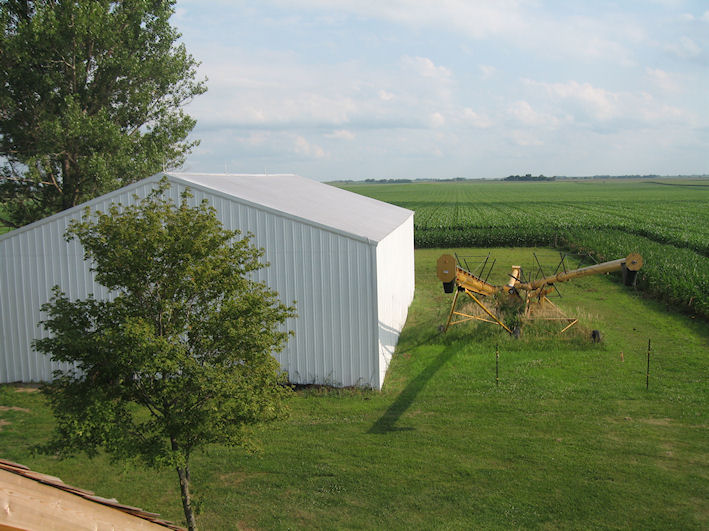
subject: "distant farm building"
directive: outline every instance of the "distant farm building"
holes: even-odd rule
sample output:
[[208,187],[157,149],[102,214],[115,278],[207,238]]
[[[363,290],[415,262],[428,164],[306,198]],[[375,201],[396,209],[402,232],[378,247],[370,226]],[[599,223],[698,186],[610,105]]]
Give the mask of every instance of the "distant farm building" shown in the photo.
[[165,174],[172,185],[169,194],[176,202],[184,188],[191,188],[194,203],[207,199],[226,228],[254,234],[253,244],[266,250],[264,260],[271,264],[255,276],[277,290],[283,303],[296,302],[298,317],[287,321],[287,328],[296,332],[283,352],[276,355],[292,383],[380,388],[414,294],[413,212],[295,175],[247,175],[167,173],[151,177],[1,236],[0,244],[0,383],[49,381],[58,365],[31,349],[32,340],[42,336],[40,306],[51,298],[51,286],[58,285],[72,298],[84,298],[93,292],[98,298],[109,295],[103,287],[95,283],[78,241],[66,242],[62,237],[71,219],[80,218],[85,207],[106,212],[112,203],[134,204],[134,195],[143,198]]

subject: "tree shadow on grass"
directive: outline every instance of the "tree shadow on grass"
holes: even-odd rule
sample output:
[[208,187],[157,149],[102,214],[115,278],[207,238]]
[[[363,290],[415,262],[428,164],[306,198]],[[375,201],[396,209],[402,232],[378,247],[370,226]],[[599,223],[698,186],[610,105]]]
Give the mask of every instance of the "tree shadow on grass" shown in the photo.
[[367,433],[376,434],[382,434],[395,431],[409,431],[415,429],[411,427],[399,427],[395,425],[405,411],[409,408],[425,385],[436,373],[436,372],[448,362],[454,354],[460,350],[460,344],[455,343],[448,346],[402,390],[395,400],[387,409],[384,413],[372,426]]

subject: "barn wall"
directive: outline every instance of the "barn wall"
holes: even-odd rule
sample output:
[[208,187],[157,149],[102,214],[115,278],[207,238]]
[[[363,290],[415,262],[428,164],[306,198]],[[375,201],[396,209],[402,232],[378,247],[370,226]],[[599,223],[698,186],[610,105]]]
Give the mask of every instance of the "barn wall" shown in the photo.
[[[380,371],[376,353],[377,325],[372,315],[377,307],[375,277],[375,245],[248,205],[244,205],[222,195],[192,189],[195,203],[207,197],[226,228],[254,233],[253,244],[266,249],[265,259],[272,265],[255,275],[277,291],[285,303],[296,301],[298,318],[289,320],[287,327],[295,332],[284,351],[276,356],[293,383],[314,383],[344,386],[355,385],[379,387]],[[101,298],[107,296],[106,289],[95,283],[78,242],[65,243],[63,234],[71,219],[80,217],[84,206],[64,212],[10,233],[0,239],[0,382],[50,380],[54,369],[63,368],[31,349],[32,339],[46,336],[44,330],[36,326],[40,318],[39,306],[50,299],[52,286],[58,284],[72,298],[85,298],[90,292]],[[112,202],[134,203],[133,194],[144,197],[152,188],[158,178],[152,178],[88,202],[94,210],[107,210]],[[176,201],[185,185],[178,184],[171,187],[170,194]]]
[[380,242],[377,248],[377,284],[378,330],[378,383],[377,388],[381,388],[401,331],[406,321],[409,307],[413,299],[415,283],[414,274],[413,214],[409,219]]
[[83,259],[83,249],[76,239],[68,243],[62,237],[72,219],[80,219],[86,206],[91,206],[92,210],[108,211],[112,203],[133,204],[133,193],[143,198],[154,186],[158,178],[151,178],[102,196],[84,204],[7,233],[0,238],[0,383],[49,381],[56,369],[66,369],[69,365],[53,363],[49,358],[34,351],[31,345],[34,339],[46,337],[46,331],[37,323],[46,316],[39,311],[41,305],[50,300],[53,286],[58,285],[72,299],[83,299],[92,293],[99,298],[108,296],[107,290],[94,281],[94,276]]
[[[260,271],[256,276],[278,292],[281,300],[288,305],[295,301],[298,318],[289,320],[286,327],[295,332],[284,351],[276,356],[292,383],[344,386],[356,385],[376,387],[378,368],[375,349],[377,331],[372,317],[376,306],[374,246],[364,241],[354,239],[286,217],[278,216],[250,205],[244,205],[226,196],[195,190],[195,200],[209,199],[225,227],[253,234],[253,244],[266,250],[264,258],[271,266]],[[181,183],[177,188],[184,189]]]

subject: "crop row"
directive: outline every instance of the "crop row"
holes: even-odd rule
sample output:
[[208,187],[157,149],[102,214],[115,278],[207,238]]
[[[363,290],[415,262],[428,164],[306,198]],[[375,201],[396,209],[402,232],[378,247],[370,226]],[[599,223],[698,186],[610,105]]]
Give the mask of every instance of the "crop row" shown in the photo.
[[615,231],[604,232],[580,230],[567,234],[561,244],[565,247],[592,255],[599,261],[612,260],[633,251],[643,254],[644,264],[637,280],[637,287],[668,303],[687,307],[709,318],[709,258],[688,249],[679,249],[671,245],[663,244],[641,237]]
[[499,226],[487,227],[428,228],[415,230],[415,243],[417,247],[477,247],[512,246],[548,246],[561,247],[591,255],[600,261],[613,259],[624,256],[631,252],[642,253],[646,264],[638,278],[638,287],[659,299],[675,305],[681,305],[709,318],[709,257],[688,247],[679,247],[624,230],[619,230],[610,225],[604,227],[564,226],[553,224],[530,223],[518,225],[506,223]]
[[352,185],[351,190],[414,210],[415,242],[416,247],[472,247],[553,246],[591,254],[599,260],[616,259],[636,250],[644,256],[645,264],[638,278],[638,286],[661,300],[686,307],[709,319],[709,182],[702,180],[687,183],[675,180],[660,182],[616,181],[596,181],[591,180],[547,183],[472,182],[448,183],[438,182],[392,185]]
[[418,246],[436,246],[435,241],[447,238],[440,231],[475,231],[475,241],[486,240],[485,234],[490,233],[489,238],[500,240],[496,233],[502,232],[511,239],[510,243],[548,243],[553,235],[573,229],[608,231],[617,231],[644,237],[650,240],[692,250],[705,256],[709,256],[709,238],[706,231],[709,226],[709,212],[703,214],[706,205],[698,202],[691,205],[659,206],[632,206],[627,204],[575,203],[529,203],[511,202],[473,205],[425,206],[416,209],[415,221]]

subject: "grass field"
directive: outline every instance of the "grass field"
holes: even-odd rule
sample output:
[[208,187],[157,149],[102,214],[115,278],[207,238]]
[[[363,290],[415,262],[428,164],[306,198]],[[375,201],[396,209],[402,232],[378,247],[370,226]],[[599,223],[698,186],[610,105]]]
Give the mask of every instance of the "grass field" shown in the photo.
[[644,256],[646,264],[639,278],[639,287],[677,308],[709,317],[709,180],[668,179],[647,181],[610,179],[606,181],[508,182],[499,181],[431,182],[407,184],[346,184],[347,189],[415,210],[415,241],[417,247],[552,245],[590,253],[600,260],[611,260],[637,251]]
[[[541,335],[528,327],[519,341],[488,325],[461,325],[443,336],[437,329],[447,315],[451,295],[445,295],[434,275],[439,250],[416,251],[417,294],[382,391],[305,389],[294,394],[289,420],[256,430],[256,452],[214,446],[194,456],[193,481],[202,506],[198,521],[202,529],[468,529],[705,529],[709,528],[709,326],[705,321],[673,313],[606,276],[586,277],[563,286],[559,306],[583,319],[578,334],[560,338]],[[177,522],[182,519],[176,475],[173,471],[147,472],[135,466],[79,457],[64,461],[30,453],[31,446],[46,440],[53,421],[40,395],[7,385],[0,390],[0,455],[122,502],[158,512]],[[500,264],[529,263],[532,249],[492,249]],[[647,339],[652,341],[650,387],[645,390]],[[590,328],[601,330],[604,340],[595,346],[584,337]],[[559,258],[556,252],[535,250],[546,265]],[[495,386],[495,346],[500,348],[500,384]],[[461,254],[482,254],[487,250],[462,249]]]

